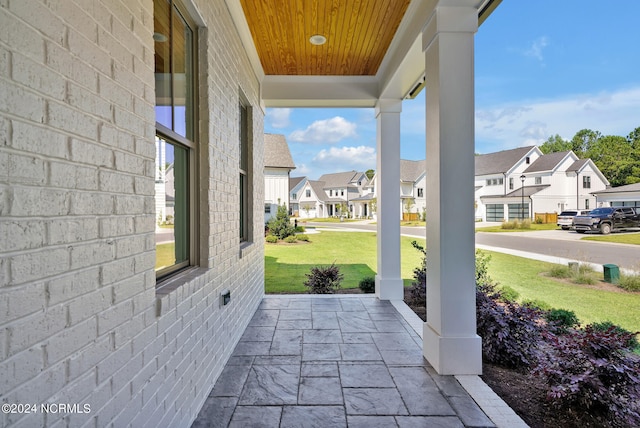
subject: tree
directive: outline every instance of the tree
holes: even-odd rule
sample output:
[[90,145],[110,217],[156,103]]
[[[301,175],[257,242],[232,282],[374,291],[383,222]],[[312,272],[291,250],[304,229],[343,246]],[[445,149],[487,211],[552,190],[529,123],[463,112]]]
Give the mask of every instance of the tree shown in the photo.
[[407,214],[411,213],[412,208],[415,204],[415,199],[410,197],[411,198],[405,198],[403,202],[403,205],[405,214]]
[[370,169],[366,171],[365,174],[368,180],[371,180],[375,173],[376,172],[372,169]]
[[634,169],[638,172],[638,163],[633,160],[633,148],[629,141],[625,138],[620,136],[612,136],[602,136],[595,142],[591,146],[586,155],[593,160],[593,161],[614,187],[635,182],[640,181],[640,176],[635,176]]
[[572,149],[571,142],[564,140],[560,135],[556,134],[557,135],[551,137],[541,145],[539,147],[541,151],[545,154],[557,152],[567,151]]
[[596,145],[598,139],[602,137],[602,134],[598,131],[594,131],[587,129],[582,129],[576,133],[571,142],[571,148],[576,155],[580,158],[588,157],[588,153],[592,147]]
[[287,237],[295,234],[295,227],[291,224],[287,208],[285,204],[283,204],[278,206],[276,217],[269,220],[268,225],[269,230],[270,234],[276,236],[280,239],[283,239]]

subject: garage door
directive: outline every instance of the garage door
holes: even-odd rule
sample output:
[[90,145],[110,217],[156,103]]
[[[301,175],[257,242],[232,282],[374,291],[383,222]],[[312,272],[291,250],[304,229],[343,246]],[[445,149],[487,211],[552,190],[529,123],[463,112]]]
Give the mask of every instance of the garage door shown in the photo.
[[502,222],[504,218],[504,204],[488,204],[486,207],[487,211],[486,212],[486,221],[495,222]]
[[508,207],[509,220],[520,219],[525,218],[529,218],[529,204],[525,202],[524,206],[521,204],[509,204]]

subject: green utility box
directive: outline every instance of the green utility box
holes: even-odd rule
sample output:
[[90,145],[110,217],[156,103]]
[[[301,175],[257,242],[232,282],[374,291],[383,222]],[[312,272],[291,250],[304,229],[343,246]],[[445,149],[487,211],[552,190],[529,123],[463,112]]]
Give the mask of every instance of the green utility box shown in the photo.
[[619,284],[620,274],[619,267],[614,264],[603,264],[604,277],[604,281],[610,283],[615,284]]

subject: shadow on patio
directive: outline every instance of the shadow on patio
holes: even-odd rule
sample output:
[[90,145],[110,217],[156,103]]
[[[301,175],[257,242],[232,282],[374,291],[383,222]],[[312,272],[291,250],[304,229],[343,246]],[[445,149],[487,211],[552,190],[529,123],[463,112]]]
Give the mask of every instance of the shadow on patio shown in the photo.
[[[479,395],[494,394],[475,376],[439,376],[422,356],[422,339],[401,313],[407,307],[401,303],[399,312],[391,302],[379,300],[371,296],[322,296],[288,295],[265,297],[250,323],[195,421],[193,427],[385,427],[456,427],[525,426],[515,414],[498,422],[494,416],[492,421],[476,402]],[[472,384],[479,383],[487,389],[471,396],[458,380],[465,379]]]

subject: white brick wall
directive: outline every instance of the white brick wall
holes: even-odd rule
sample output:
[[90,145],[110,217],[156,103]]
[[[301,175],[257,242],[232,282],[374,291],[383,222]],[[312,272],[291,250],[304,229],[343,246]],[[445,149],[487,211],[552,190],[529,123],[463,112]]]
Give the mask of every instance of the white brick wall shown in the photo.
[[[195,0],[190,10],[198,10],[204,26],[199,32],[201,68],[210,74],[200,76],[200,212],[201,266],[168,290],[155,291],[155,261],[154,150],[153,0],[87,1],[0,0],[0,395],[2,403],[89,403],[90,414],[1,415],[1,426],[190,426],[256,308],[263,293],[263,154],[262,143],[263,113],[259,106],[259,87],[223,0]],[[252,173],[254,243],[238,247],[239,208],[237,123],[240,92],[249,102],[254,135]],[[231,289],[231,304],[220,308],[220,292]]]

